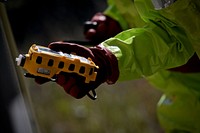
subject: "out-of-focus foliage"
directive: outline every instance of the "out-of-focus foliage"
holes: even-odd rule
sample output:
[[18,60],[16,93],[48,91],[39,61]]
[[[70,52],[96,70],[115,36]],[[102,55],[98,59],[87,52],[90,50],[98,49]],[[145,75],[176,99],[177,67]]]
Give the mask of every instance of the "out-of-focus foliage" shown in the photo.
[[87,96],[82,99],[77,100],[65,93],[61,87],[54,83],[47,83],[41,86],[31,83],[29,88],[30,88],[31,93],[33,101],[33,105],[38,121],[40,128],[42,133],[112,133],[159,133],[161,130],[158,123],[156,115],[156,105],[160,97],[161,93],[156,90],[149,85],[146,81],[141,79],[141,80],[122,82],[124,83],[118,83],[114,85],[109,85],[105,84],[101,86],[97,89],[98,99],[94,101],[88,98]]

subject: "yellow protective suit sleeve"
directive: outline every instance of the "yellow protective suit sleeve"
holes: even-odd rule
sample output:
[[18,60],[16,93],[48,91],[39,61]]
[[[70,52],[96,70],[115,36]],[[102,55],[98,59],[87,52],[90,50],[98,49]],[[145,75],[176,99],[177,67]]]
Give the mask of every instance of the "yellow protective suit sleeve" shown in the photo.
[[171,24],[167,21],[162,20],[162,21],[155,22],[149,23],[149,25],[143,28],[136,28],[130,29],[120,33],[116,36],[105,41],[102,44],[111,51],[113,52],[118,59],[119,68],[120,72],[119,81],[126,80],[134,79],[151,75],[160,70],[165,69],[176,67],[185,64],[188,60],[194,53],[193,47],[188,40],[186,35],[179,27],[172,23]]

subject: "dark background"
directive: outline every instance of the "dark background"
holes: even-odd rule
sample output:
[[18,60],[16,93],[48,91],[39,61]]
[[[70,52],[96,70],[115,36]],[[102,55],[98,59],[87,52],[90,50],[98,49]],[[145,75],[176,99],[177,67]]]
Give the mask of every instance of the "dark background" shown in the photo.
[[37,43],[43,45],[49,45],[47,44],[53,41],[66,40],[84,40],[83,31],[83,25],[85,21],[90,19],[96,12],[101,12],[107,7],[106,0],[97,0],[99,1],[91,0],[8,0],[7,5],[8,9],[8,13],[13,31],[16,41],[18,47],[21,49],[29,47],[33,43]]

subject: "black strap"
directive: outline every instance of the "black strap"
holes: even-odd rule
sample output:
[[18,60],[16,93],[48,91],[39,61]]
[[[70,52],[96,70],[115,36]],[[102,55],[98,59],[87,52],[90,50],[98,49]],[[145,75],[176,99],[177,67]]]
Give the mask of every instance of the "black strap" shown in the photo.
[[96,90],[91,90],[92,94],[92,96],[89,91],[87,94],[87,96],[93,100],[96,100],[97,99],[97,95],[95,91]]

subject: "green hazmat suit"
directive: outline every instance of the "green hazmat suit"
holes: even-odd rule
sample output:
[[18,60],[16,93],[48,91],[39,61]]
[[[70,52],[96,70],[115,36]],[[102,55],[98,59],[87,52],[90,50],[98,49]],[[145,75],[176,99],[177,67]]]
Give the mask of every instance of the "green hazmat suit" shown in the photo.
[[109,7],[105,10],[105,14],[111,17],[119,22],[124,31],[113,37],[101,43],[112,52],[117,57],[118,61],[120,74],[118,81],[130,80],[144,77],[153,85],[164,93],[159,102],[158,103],[158,117],[161,125],[167,133],[200,133],[200,73],[184,73],[167,71],[167,69],[184,65],[196,52],[200,58],[200,0],[179,0],[167,7],[162,9],[156,10],[151,0],[108,0]]

